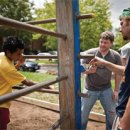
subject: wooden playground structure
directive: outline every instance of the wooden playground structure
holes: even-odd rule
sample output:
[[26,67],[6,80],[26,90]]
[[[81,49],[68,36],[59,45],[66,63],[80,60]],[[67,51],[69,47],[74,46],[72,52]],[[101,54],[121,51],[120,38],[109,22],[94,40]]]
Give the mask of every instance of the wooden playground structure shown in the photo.
[[[58,76],[59,77],[54,80],[48,81],[34,85],[31,87],[20,90],[0,97],[0,103],[4,103],[4,102],[12,100],[38,90],[40,91],[41,88],[45,88],[46,86],[51,85],[55,83],[59,83],[59,98],[60,116],[60,120],[59,118],[57,128],[59,125],[61,130],[80,130],[81,128],[81,97],[82,95],[80,85],[81,87],[80,78],[81,73],[80,62],[80,58],[89,58],[89,56],[80,56],[80,29],[79,20],[84,19],[92,18],[94,16],[90,14],[80,15],[79,12],[79,0],[56,0],[56,19],[54,18],[46,20],[36,21],[32,22],[24,23],[11,19],[0,16],[0,25],[6,26],[12,28],[29,31],[37,33],[44,34],[56,37],[58,38],[58,57],[59,61]],[[52,22],[56,22],[57,26],[57,32],[50,31],[36,26],[31,24],[41,24],[50,23]],[[24,56],[27,58],[39,58],[39,56]],[[40,58],[49,58],[49,56],[40,56]],[[54,56],[50,58],[58,58]]]

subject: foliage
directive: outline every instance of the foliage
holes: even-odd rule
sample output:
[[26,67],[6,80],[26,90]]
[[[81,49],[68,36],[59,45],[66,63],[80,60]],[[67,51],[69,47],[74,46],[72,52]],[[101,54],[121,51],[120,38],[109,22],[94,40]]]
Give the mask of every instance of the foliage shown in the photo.
[[80,14],[94,14],[95,17],[91,19],[81,20],[80,25],[81,30],[80,32],[81,46],[81,50],[84,50],[99,46],[98,45],[98,43],[100,35],[103,31],[110,30],[111,30],[112,26],[110,20],[110,14],[109,10],[110,6],[109,2],[106,0],[80,0]]
[[[49,2],[46,0],[44,3],[43,8],[37,9],[36,12],[36,16],[37,14],[36,20],[41,20],[45,19],[56,18],[56,11],[55,2]],[[55,37],[48,36],[44,35],[41,36],[46,40],[45,44],[46,48],[50,50],[56,50],[57,48],[57,41]],[[47,24],[39,25],[41,27],[52,31],[56,31],[56,23],[51,23]],[[37,39],[39,37],[37,34]],[[35,37],[36,39],[36,36],[34,36]]]
[[[13,19],[23,22],[29,21],[32,20],[32,14],[33,6],[34,4],[30,2],[28,1],[30,0],[8,0],[10,1],[6,0],[0,0],[0,15],[3,15],[1,16]],[[29,42],[32,37],[32,34],[30,32],[15,30],[16,29],[11,29],[3,27],[4,28],[0,28],[0,33],[1,31],[0,36],[4,37],[3,36],[13,35],[17,36],[22,37],[22,40],[23,38],[25,42]]]
[[[85,50],[93,47],[97,47],[98,46],[98,42],[100,33],[106,30],[110,30],[112,28],[110,20],[110,16],[109,7],[110,5],[107,0],[80,0],[80,4],[79,2],[80,8],[80,14],[86,14],[93,13],[95,16],[95,18],[87,20],[79,20],[81,21],[80,24],[81,25],[80,28],[81,28],[80,32],[81,50]],[[55,11],[56,9],[55,4],[56,3],[52,2],[51,3],[46,0],[46,1],[43,6],[43,8],[37,10],[36,12],[37,16],[36,20],[46,19],[50,18],[54,18],[56,17],[55,14],[56,13]],[[46,39],[46,43],[45,43],[48,48],[55,49],[57,48],[57,42],[55,38],[47,36]],[[48,29],[54,31],[56,30],[56,26],[55,23],[52,24],[48,23],[50,24],[45,24],[41,26]]]

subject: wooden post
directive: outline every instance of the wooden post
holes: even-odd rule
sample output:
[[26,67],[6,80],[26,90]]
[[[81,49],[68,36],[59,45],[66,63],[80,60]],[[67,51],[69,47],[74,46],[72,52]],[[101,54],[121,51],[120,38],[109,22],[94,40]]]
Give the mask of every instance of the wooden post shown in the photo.
[[60,87],[60,92],[59,96],[60,104],[60,117],[67,117],[67,118],[60,126],[61,130],[76,130],[74,129],[80,130],[81,128],[81,102],[80,97],[77,96],[77,92],[80,91],[80,63],[78,57],[77,59],[77,54],[78,56],[80,50],[79,43],[79,26],[78,19],[76,22],[76,15],[78,15],[78,0],[56,0],[56,12],[57,30],[60,34],[61,33],[65,34],[67,37],[66,39],[58,39],[58,44],[59,64],[59,76],[65,75],[68,76],[68,79],[59,83]]

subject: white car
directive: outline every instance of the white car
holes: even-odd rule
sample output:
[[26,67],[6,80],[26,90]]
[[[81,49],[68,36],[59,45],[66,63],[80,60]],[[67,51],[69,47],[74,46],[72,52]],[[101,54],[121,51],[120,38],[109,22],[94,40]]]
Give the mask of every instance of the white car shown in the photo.
[[42,53],[39,53],[36,55],[41,56],[51,56],[51,54],[46,52]]
[[[50,53],[44,52],[43,53],[39,53],[36,55],[41,56],[52,56]],[[53,59],[49,58],[47,59],[51,60]],[[44,59],[43,57],[42,59]]]

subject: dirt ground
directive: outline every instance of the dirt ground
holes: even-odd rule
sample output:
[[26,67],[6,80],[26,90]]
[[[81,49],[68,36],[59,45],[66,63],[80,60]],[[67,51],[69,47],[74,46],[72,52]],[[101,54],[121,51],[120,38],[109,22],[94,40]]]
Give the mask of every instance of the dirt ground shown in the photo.
[[[38,107],[34,105],[27,104],[19,102],[13,101],[12,104],[10,111],[11,121],[8,127],[8,130],[48,130],[52,125],[55,122],[59,119],[59,113],[58,113],[44,109],[40,107]],[[88,125],[88,129],[86,130],[105,130],[105,124],[101,123],[93,122],[94,121],[89,121]],[[56,129],[59,130],[59,129],[60,128]]]

